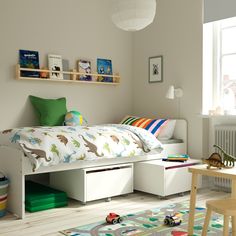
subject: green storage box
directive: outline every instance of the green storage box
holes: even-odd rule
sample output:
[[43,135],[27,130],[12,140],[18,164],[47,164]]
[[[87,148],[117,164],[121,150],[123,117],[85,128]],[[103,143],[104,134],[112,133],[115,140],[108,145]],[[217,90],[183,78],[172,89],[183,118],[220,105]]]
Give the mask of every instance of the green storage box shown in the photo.
[[60,207],[68,205],[68,201],[67,196],[65,192],[54,189],[31,181],[26,181],[25,192],[25,206],[26,210],[30,212],[34,212],[53,208]]
[[53,203],[38,205],[39,206],[30,206],[26,205],[25,209],[27,209],[25,210],[32,213],[33,212],[41,211],[45,210],[50,209],[61,207],[67,206],[68,205],[67,201],[63,202]]

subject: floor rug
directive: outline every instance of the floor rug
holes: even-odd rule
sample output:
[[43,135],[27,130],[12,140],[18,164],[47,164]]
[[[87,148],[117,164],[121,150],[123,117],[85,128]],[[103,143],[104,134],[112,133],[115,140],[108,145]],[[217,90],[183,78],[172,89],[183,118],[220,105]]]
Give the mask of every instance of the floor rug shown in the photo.
[[[94,235],[101,236],[128,236],[132,235],[141,236],[176,236],[187,235],[183,233],[187,231],[189,202],[183,202],[181,203],[172,204],[164,207],[157,208],[124,216],[124,220],[122,223],[114,225],[108,224],[104,221],[97,222],[95,223],[77,227],[62,231],[60,233],[67,236],[90,236]],[[209,226],[207,235],[212,235],[217,236],[222,234],[223,224],[223,220],[222,216],[217,214],[213,214]],[[206,210],[205,208],[197,207],[195,213],[194,236],[201,235]],[[174,212],[178,212],[182,213],[182,222],[180,226],[170,227],[163,225],[163,221],[166,215],[169,215]]]

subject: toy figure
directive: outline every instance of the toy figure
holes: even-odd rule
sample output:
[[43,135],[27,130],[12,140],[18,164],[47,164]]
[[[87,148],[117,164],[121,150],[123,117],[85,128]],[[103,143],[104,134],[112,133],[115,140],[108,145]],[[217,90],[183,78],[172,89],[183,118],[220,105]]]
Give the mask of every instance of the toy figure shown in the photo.
[[223,159],[222,157],[222,162],[228,167],[234,167],[235,161],[236,161],[236,157],[233,156],[225,152],[221,147],[217,145],[213,145],[213,147],[218,148],[222,153]]
[[210,169],[210,167],[217,167],[218,169],[225,168],[226,168],[226,167],[223,162],[222,163],[221,157],[218,153],[214,153],[207,159],[203,159],[203,163],[207,164],[207,169]]

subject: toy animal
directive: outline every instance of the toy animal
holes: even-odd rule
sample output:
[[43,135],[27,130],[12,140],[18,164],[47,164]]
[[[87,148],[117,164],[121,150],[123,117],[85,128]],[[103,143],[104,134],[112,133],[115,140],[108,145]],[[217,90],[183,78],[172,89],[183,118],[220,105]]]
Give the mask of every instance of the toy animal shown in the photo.
[[119,215],[115,213],[109,213],[106,218],[106,222],[110,224],[114,224],[121,223],[123,220],[123,218]]
[[207,164],[207,169],[210,169],[212,167],[217,167],[218,169],[225,168],[226,168],[225,164],[222,161],[221,157],[218,153],[214,153],[207,159],[203,159],[203,163]]
[[222,162],[228,167],[234,167],[236,159],[236,157],[235,157],[231,155],[226,153],[221,147],[217,145],[213,145],[213,147],[217,148],[221,151],[223,155],[222,154],[223,159],[222,157]]
[[171,215],[167,215],[164,220],[164,224],[168,226],[171,226],[172,227],[180,225],[182,221],[181,219],[182,215],[181,213],[175,213]]

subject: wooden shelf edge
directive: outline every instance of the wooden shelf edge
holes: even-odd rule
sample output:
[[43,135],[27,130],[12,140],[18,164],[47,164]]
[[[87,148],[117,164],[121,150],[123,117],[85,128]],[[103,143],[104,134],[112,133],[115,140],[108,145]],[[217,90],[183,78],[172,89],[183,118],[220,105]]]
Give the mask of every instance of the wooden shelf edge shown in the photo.
[[[61,71],[56,73],[59,73],[71,75],[87,75],[97,77],[105,77],[120,78],[119,74],[115,75],[117,74],[110,75],[94,73],[86,73],[78,72],[75,70],[71,70],[73,71]],[[35,69],[25,68],[21,68],[19,64],[17,64],[16,69],[16,70],[20,72],[20,71],[24,71],[39,72],[43,72],[50,73],[54,72],[55,74],[55,71],[43,69]]]
[[[21,68],[19,64],[17,64],[16,67],[16,79],[19,80],[41,81],[59,82],[74,83],[94,84],[111,85],[119,85],[120,83],[120,77],[117,73],[117,75],[105,75],[101,74],[91,73],[90,74],[77,72],[76,70],[68,71],[62,71],[57,73],[59,73],[71,75],[72,80],[57,79],[30,77],[21,77],[21,71],[25,71],[42,72],[50,73],[55,71],[48,70],[42,69],[35,69],[25,68]],[[76,80],[77,75],[89,75],[93,77],[110,77],[116,80],[116,82],[108,82],[92,81],[88,81]]]
[[30,77],[18,77],[17,80],[21,80],[36,81],[43,81],[54,82],[75,83],[92,84],[109,85],[117,85],[121,84],[117,82],[106,82],[92,81],[88,81],[72,80],[56,79],[46,79],[40,78],[34,77],[36,78]]

